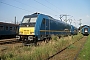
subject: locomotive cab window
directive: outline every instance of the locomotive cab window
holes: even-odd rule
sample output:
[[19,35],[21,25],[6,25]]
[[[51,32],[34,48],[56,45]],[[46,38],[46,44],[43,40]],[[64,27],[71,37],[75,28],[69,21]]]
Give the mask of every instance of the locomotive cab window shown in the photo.
[[35,23],[37,19],[37,17],[24,17],[22,21],[22,23]]
[[22,24],[23,23],[28,23],[30,19],[31,18],[23,18]]
[[37,20],[37,16],[33,17],[27,16],[25,16],[22,21],[22,24],[20,26],[33,27],[35,26]]
[[37,19],[37,17],[33,17],[35,18],[31,18],[30,23],[35,23]]

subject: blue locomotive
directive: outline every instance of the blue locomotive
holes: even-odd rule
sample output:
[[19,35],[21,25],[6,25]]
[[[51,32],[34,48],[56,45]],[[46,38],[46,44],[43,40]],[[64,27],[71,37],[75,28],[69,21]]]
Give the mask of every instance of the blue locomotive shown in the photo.
[[81,33],[84,35],[89,35],[90,33],[90,26],[84,25],[81,30]]
[[77,34],[77,28],[72,25],[66,23],[62,21],[58,20],[55,19],[50,16],[43,14],[38,13],[34,13],[34,14],[24,16],[20,25],[19,30],[19,36],[17,36],[19,40],[20,39],[26,41],[30,41],[34,40],[32,41],[39,40],[46,39],[50,38],[52,34],[60,36],[61,35],[69,35],[73,34],[71,35]]
[[19,25],[8,23],[0,22],[0,38],[11,37],[12,37],[18,34],[18,31]]

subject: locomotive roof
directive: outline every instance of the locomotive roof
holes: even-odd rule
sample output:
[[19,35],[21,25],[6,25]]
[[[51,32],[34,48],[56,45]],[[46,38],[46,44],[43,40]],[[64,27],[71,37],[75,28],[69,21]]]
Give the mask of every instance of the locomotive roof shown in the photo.
[[86,27],[84,26],[90,27],[90,26],[86,25],[81,26],[84,27]]
[[[34,13],[30,15],[26,15],[23,17],[36,17],[40,14],[44,15],[46,14],[39,13],[35,12],[37,13]],[[59,21],[61,20],[55,19],[49,15],[45,15],[47,16],[52,20]],[[62,21],[62,23],[66,24],[70,25],[69,24]]]
[[[36,13],[38,12],[34,13],[30,15],[26,15],[23,17],[34,17],[39,15],[40,14],[42,13]],[[47,16],[49,17],[53,19],[54,19],[54,18],[48,15]],[[44,13],[43,15],[45,15]]]
[[86,25],[84,25],[80,27],[79,26],[79,31],[81,27],[81,29],[86,26],[89,27],[90,27],[90,26]]
[[0,24],[4,25],[2,24],[10,25],[14,25],[12,26],[16,25],[14,26],[20,26],[18,24],[8,23],[4,22],[0,22]]
[[41,13],[34,13],[30,15],[26,15],[23,17],[33,17],[37,16],[39,16],[37,15]]

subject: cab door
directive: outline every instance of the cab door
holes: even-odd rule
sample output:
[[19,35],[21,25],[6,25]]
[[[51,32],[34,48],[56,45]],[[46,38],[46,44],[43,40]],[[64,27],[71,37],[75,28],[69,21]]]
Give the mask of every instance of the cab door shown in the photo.
[[47,36],[49,31],[49,26],[48,19],[45,19],[46,25],[45,23],[45,28],[46,32],[45,30]]
[[45,36],[46,34],[46,22],[45,18],[43,18],[41,23],[40,30],[40,35]]
[[49,34],[50,27],[49,20],[44,18],[43,18],[40,30],[40,34],[45,36]]

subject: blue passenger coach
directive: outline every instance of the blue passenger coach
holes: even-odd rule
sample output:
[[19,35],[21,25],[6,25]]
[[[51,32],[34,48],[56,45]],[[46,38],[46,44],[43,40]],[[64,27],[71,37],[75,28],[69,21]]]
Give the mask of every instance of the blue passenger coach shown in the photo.
[[18,29],[19,25],[15,24],[9,23],[0,22],[0,38],[4,37],[8,37],[15,36],[18,34]]
[[[43,14],[38,13],[34,13],[34,14],[24,16],[20,25],[19,32],[19,37],[18,35],[19,38],[17,39],[26,40],[32,41],[30,40],[37,40],[35,39],[39,40],[46,39],[50,37],[51,37],[52,34],[57,35],[71,35],[71,31],[73,33],[74,32],[72,28],[71,30],[71,25],[59,20],[57,20],[53,18],[50,16]],[[74,28],[73,25],[72,27]]]

